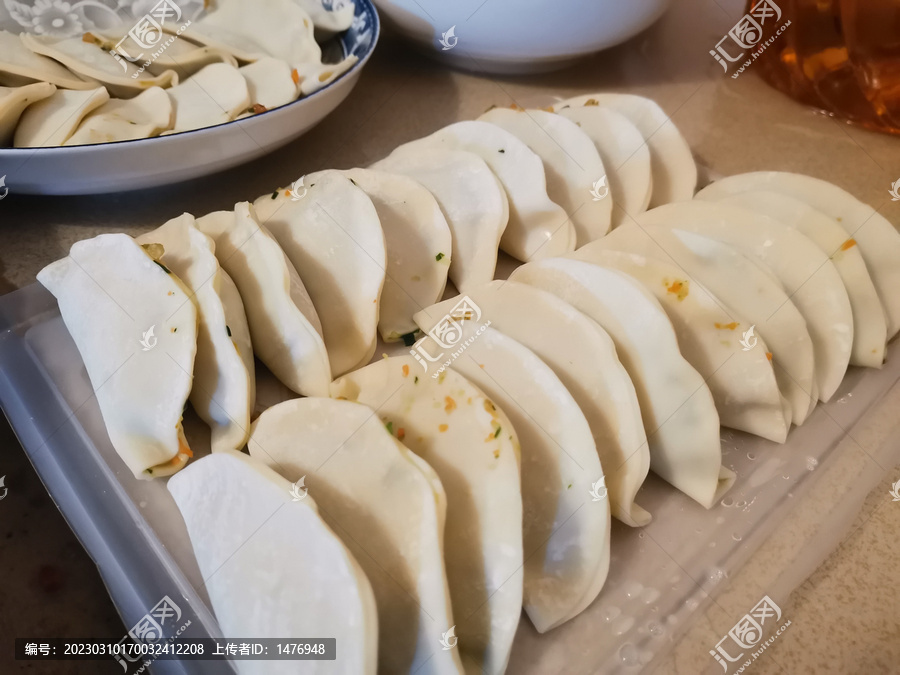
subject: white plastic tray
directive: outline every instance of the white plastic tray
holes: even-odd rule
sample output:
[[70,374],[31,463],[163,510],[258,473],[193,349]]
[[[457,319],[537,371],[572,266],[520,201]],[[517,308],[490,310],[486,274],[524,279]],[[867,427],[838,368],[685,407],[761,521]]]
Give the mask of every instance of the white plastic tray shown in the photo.
[[[596,602],[577,618],[546,635],[538,635],[523,614],[508,671],[515,674],[640,672],[661,661],[725,578],[733,574],[756,549],[812,481],[816,469],[825,467],[838,443],[900,379],[900,362],[891,346],[887,364],[879,371],[851,368],[831,404],[820,406],[802,427],[793,429],[783,446],[732,430],[722,429],[724,463],[737,473],[737,482],[720,504],[707,511],[651,474],[636,500],[654,516],[650,526],[634,530],[613,521],[611,566],[607,583]],[[37,283],[0,298],[0,405],[52,497],[97,565],[126,626],[131,626],[166,594],[177,602],[192,624],[185,637],[219,635],[182,519],[162,480],[140,481],[133,478],[110,444],[77,349],[65,329],[52,296]],[[155,673],[222,673],[221,661],[157,661]],[[204,455],[203,425],[188,415],[184,423],[196,457]]]

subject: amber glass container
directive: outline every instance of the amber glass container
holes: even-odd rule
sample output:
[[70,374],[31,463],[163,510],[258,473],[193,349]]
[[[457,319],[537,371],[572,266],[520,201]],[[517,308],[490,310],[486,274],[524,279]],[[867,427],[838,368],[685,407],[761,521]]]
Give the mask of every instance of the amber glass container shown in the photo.
[[[753,63],[753,69],[776,88],[805,103],[871,129],[900,134],[900,0],[775,0],[782,11],[782,22],[789,20],[791,24]],[[748,14],[762,1],[749,0]]]

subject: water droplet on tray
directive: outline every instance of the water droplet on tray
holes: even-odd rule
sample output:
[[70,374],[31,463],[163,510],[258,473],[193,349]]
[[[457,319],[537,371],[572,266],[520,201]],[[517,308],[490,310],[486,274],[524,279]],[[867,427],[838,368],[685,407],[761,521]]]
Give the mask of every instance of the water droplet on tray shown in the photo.
[[735,532],[732,536],[733,540],[736,541],[740,541],[742,540],[742,536],[736,533]]
[[612,621],[622,614],[619,608],[612,606],[608,607],[604,608],[601,614],[606,621],[608,622]]
[[807,457],[806,464],[807,470],[812,471],[816,469],[818,465],[818,461],[815,457]]
[[656,600],[661,596],[660,591],[655,588],[645,588],[641,594],[640,599],[646,604],[650,604]]
[[647,628],[650,634],[655,636],[659,636],[663,635],[665,631],[664,627],[654,621],[648,622]]
[[721,505],[725,507],[729,507],[733,506],[734,502],[733,498],[727,497],[723,499],[722,498]]
[[638,582],[632,581],[628,581],[622,584],[622,589],[625,593],[628,598],[632,598],[638,595],[644,588],[642,584]]
[[747,456],[748,459],[752,461],[753,460],[755,460],[756,456],[756,455],[752,453],[748,453]]
[[622,616],[612,623],[611,630],[614,635],[622,635],[629,631],[633,626],[635,622],[635,618],[628,616]]
[[619,651],[619,657],[624,665],[628,666],[639,665],[638,650],[634,645],[630,643],[624,643]]
[[718,583],[723,580],[727,576],[724,570],[717,568],[712,568],[708,574],[709,580],[713,583]]

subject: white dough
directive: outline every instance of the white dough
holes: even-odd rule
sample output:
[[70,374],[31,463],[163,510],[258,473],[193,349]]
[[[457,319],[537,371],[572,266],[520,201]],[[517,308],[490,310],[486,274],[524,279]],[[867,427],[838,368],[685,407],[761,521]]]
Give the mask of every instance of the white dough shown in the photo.
[[[650,522],[650,514],[633,502],[649,470],[650,455],[633,382],[617,357],[615,347],[608,334],[594,321],[552,293],[525,284],[500,280],[468,290],[467,297],[491,322],[491,326],[521,343],[551,367],[581,408],[590,426],[606,480],[612,516],[631,526],[643,526]],[[422,311],[433,320],[443,317],[460,301],[455,297]]]
[[483,159],[501,182],[509,200],[509,221],[500,241],[500,248],[518,260],[525,262],[535,259],[560,255],[574,249],[576,241],[575,229],[564,209],[549,199],[543,162],[540,157],[515,135],[496,125],[480,121],[463,121],[449,125],[428,136],[402,145],[395,149],[396,155],[417,148],[428,147],[472,152]]
[[716,298],[700,285],[692,282],[677,265],[668,260],[613,250],[616,242],[605,238],[580,249],[572,256],[584,261],[618,270],[634,278],[655,296],[673,324],[682,355],[703,377],[711,391],[722,425],[741,430],[781,443],[785,441],[790,425],[783,413],[783,400],[778,388],[772,364],[766,356],[768,349],[760,336],[757,348],[745,351],[740,343],[741,335],[751,327],[745,319],[727,312]]
[[335,81],[339,77],[351,69],[359,60],[357,56],[350,54],[337,63],[329,63],[309,62],[297,64],[296,68],[298,75],[301,96],[309,96]]
[[14,136],[16,127],[23,113],[27,107],[52,95],[57,89],[54,85],[42,82],[12,88],[0,87],[0,147],[9,146]]
[[355,6],[353,0],[334,0],[330,8],[326,8],[321,0],[294,0],[292,1],[308,13],[316,29],[326,34],[341,32],[348,29],[352,24],[355,12]]
[[254,352],[273,374],[293,391],[306,396],[326,396],[332,375],[318,317],[300,278],[273,236],[257,219],[252,207],[246,201],[235,205],[235,210],[210,213],[196,220],[196,227],[214,240],[217,259],[234,282],[242,298],[247,317]]
[[650,150],[653,186],[650,207],[655,207],[666,203],[692,199],[697,183],[697,168],[690,148],[670,118],[655,101],[637,95],[613,93],[598,93],[580,96],[557,103],[553,107],[557,112],[566,107],[597,106],[611,109],[625,116],[636,126],[643,136]]
[[197,413],[211,427],[211,447],[214,452],[227,449],[238,450],[244,447],[250,432],[250,417],[254,402],[255,381],[253,352],[244,307],[233,282],[216,261],[214,241],[195,227],[194,217],[186,213],[137,238],[141,245],[161,244],[164,250],[160,262],[177,275],[190,290],[199,315],[197,347],[190,400]]
[[774,219],[801,232],[818,246],[820,250],[828,256],[840,275],[848,294],[853,316],[853,345],[850,361],[851,365],[879,368],[883,365],[886,345],[886,317],[875,287],[860,250],[853,240],[847,238],[847,232],[836,221],[797,198],[769,190],[750,191],[732,194],[716,194],[715,190],[704,189],[697,193],[696,199],[709,199],[755,211]]
[[[96,42],[85,40],[82,36],[72,37],[61,37],[46,35],[38,35],[23,33],[21,39],[24,45],[37,54],[51,58],[59,62],[81,78],[99,82],[116,98],[130,98],[152,86],[167,87],[178,84],[178,74],[171,70],[164,71],[157,76],[145,71],[140,73],[138,66],[123,59],[117,60],[102,45],[106,43],[98,37]],[[125,69],[119,64],[125,64]]]
[[595,184],[606,175],[606,170],[593,142],[576,124],[558,115],[542,110],[530,110],[507,108],[495,108],[480,116],[479,120],[492,123],[516,135],[543,160],[546,173],[548,194],[553,201],[565,209],[575,228],[578,247],[603,236],[609,231],[611,224],[612,198],[595,199],[592,194]]
[[66,89],[94,89],[100,86],[99,82],[82,78],[73,73],[55,60],[36,54],[26,47],[19,35],[0,29],[0,84],[8,86],[23,86],[28,84],[44,82]]
[[756,335],[761,336],[772,355],[776,378],[780,391],[790,403],[792,422],[799,426],[814,409],[817,399],[813,345],[804,320],[777,280],[756,263],[729,245],[689,232],[658,227],[643,229],[636,225],[618,227],[610,236],[606,244],[609,248],[663,260],[677,265],[688,280],[705,288],[724,305],[724,309],[730,316],[741,317],[753,327]]
[[[570,393],[549,367],[529,349],[482,321],[456,316],[467,348],[450,366],[483,391],[508,415],[516,430],[521,446],[521,475],[523,510],[524,578],[524,608],[538,632],[544,633],[573,617],[594,600],[602,587],[608,573],[610,517],[608,496],[594,503],[591,496],[592,485],[602,479],[603,472],[587,420]],[[433,307],[433,313],[423,312],[417,315],[421,328],[427,332],[456,303],[455,299]],[[423,345],[431,354],[436,351],[437,344],[429,337]]]
[[250,95],[246,81],[238,69],[226,63],[213,63],[205,67],[182,83],[170,88],[167,92],[172,99],[175,107],[174,133],[213,126],[230,121],[250,107]]
[[639,130],[628,118],[612,109],[595,106],[560,108],[557,113],[576,123],[583,132],[591,138],[597,148],[607,173],[613,208],[612,215],[612,227],[617,227],[647,209],[651,198],[652,186],[651,158],[649,148]]
[[261,105],[268,109],[276,108],[296,100],[300,95],[299,87],[294,78],[294,72],[288,63],[268,56],[238,69],[247,82],[251,105]]
[[181,420],[190,389],[197,341],[197,312],[182,281],[155,262],[133,238],[123,234],[105,234],[73,244],[69,256],[48,265],[37,274],[38,281],[56,296],[62,318],[79,351],[96,397],[112,446],[136,478],[146,479],[170,475],[183,467],[192,453],[183,435]]
[[[176,34],[180,24],[173,32],[171,23],[163,24],[163,31],[176,33],[162,36],[162,41],[153,46],[152,60],[146,67],[146,71],[154,75],[162,75],[166,70],[178,73],[179,81],[183,81],[209,64],[221,62],[237,67],[237,60],[230,54],[225,51],[211,47],[199,46]],[[128,33],[130,26],[126,25],[99,31],[94,36],[97,40],[97,44],[107,51],[117,52],[120,57],[124,59],[124,55],[136,59],[135,63],[143,65],[149,60],[144,47],[135,42]]]
[[100,106],[84,118],[76,130],[63,145],[84,145],[147,138],[157,135],[161,132],[172,128],[174,117],[172,101],[164,90],[158,87],[152,87],[133,98],[124,100],[113,99]]
[[769,190],[798,198],[838,222],[851,237],[847,243],[854,242],[859,247],[886,314],[887,322],[887,336],[890,341],[900,330],[900,293],[896,293],[900,285],[900,235],[892,224],[872,207],[860,201],[841,188],[829,182],[808,176],[784,172],[755,172],[728,177],[716,182],[706,188],[708,194],[715,198],[719,195],[743,192],[753,190]]
[[386,276],[381,298],[378,326],[382,339],[387,342],[396,341],[404,335],[418,330],[412,314],[438,301],[444,293],[448,275],[452,242],[449,226],[432,194],[415,180],[402,175],[358,168],[342,172],[369,196],[376,210],[384,233],[387,263]]
[[427,148],[420,148],[391,155],[369,167],[377,170],[405,175],[417,180],[432,193],[443,211],[452,234],[452,250],[449,275],[457,289],[464,292],[467,288],[493,280],[497,257],[497,250],[509,218],[508,200],[503,187],[483,159],[470,152]]
[[632,379],[640,401],[644,424],[650,447],[650,468],[675,487],[707,508],[711,508],[732,485],[736,475],[723,465],[719,437],[719,419],[709,390],[702,377],[681,355],[672,324],[654,297],[634,280],[618,272],[577,260],[558,258],[530,263],[517,269],[509,279],[540,287],[554,293],[596,321],[608,332],[615,343],[619,357]]
[[468,673],[502,673],[506,666],[521,613],[523,573],[522,527],[523,517],[519,470],[519,444],[509,419],[478,389],[451,368],[432,378],[411,355],[384,359],[337,379],[332,385],[332,396],[362,403],[375,410],[381,419],[392,428],[405,445],[427,462],[439,476],[448,497],[444,553],[460,656]]
[[254,62],[269,55],[295,66],[302,63],[319,63],[321,59],[321,50],[314,38],[313,21],[295,0],[255,0],[251,3],[240,0],[216,0],[215,5],[185,31],[184,36],[193,41],[231,53],[241,62]]
[[[334,636],[337,640],[336,661],[303,661],[303,672],[313,674],[376,675],[379,622],[371,585],[356,560],[320,517],[313,494],[294,502],[291,483],[267,467],[243,453],[229,451],[205,457],[168,482],[169,490],[184,519],[197,562],[223,637],[233,639],[250,638]],[[297,660],[234,660],[239,675],[286,675],[298,672]]]
[[27,107],[20,117],[14,136],[14,147],[51,147],[63,145],[75,131],[85,116],[108,101],[110,96],[104,87],[93,90],[70,90],[58,89],[49,96]]
[[680,229],[712,238],[732,246],[762,263],[778,280],[805,320],[813,344],[818,394],[820,400],[828,401],[840,385],[849,363],[853,340],[853,321],[850,301],[841,278],[831,260],[804,235],[760,214],[720,203],[695,200],[662,206],[640,215],[636,221],[643,227],[658,225]]
[[333,377],[366,364],[374,354],[379,313],[379,300],[385,280],[386,254],[384,237],[376,209],[367,195],[339,171],[327,170],[304,176],[302,192],[279,191],[275,199],[268,194],[257,199],[254,205],[258,216],[268,227],[296,269],[309,293],[321,321]]
[[379,667],[382,672],[419,672],[457,674],[463,672],[457,650],[441,650],[441,634],[454,624],[442,553],[446,498],[438,477],[430,467],[391,435],[373,410],[357,403],[320,398],[291,399],[267,410],[254,422],[249,447],[251,456],[294,483],[305,477],[304,483],[319,506],[322,518],[352,552],[373,586],[380,624]]

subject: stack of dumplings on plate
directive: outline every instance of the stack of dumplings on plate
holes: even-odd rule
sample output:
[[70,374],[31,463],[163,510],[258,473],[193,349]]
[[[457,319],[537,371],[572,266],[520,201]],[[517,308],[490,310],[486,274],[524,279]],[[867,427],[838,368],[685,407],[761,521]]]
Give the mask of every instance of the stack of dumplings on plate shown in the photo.
[[[737,479],[721,459],[720,425],[781,443],[838,390],[849,365],[879,368],[900,323],[900,234],[875,211],[832,183],[781,171],[724,177],[696,193],[697,169],[683,137],[655,102],[632,95],[596,94],[557,103],[552,109],[496,108],[402,145],[369,168],[318,171],[253,201],[200,217],[184,214],[137,238],[112,233],[81,242],[37,277],[54,294],[91,379],[113,446],[136,478],[165,477],[185,520],[223,635],[241,637],[337,636],[336,673],[503,673],[523,609],[538,632],[546,632],[576,617],[600,596],[609,570],[611,517],[634,528],[651,522],[638,492],[650,470],[708,510]],[[303,41],[273,29],[269,66],[253,33],[265,21],[246,14],[237,2],[219,4],[222,19],[196,24],[197,67],[248,72],[268,83],[267,69],[316,51],[310,32]],[[193,461],[180,419],[187,400],[211,430],[211,453]],[[24,84],[12,111],[76,77],[56,65],[55,84]],[[88,86],[60,89],[69,106],[112,105]],[[233,38],[243,69],[221,62],[200,66]],[[153,88],[113,109],[142,110],[150,126]],[[313,19],[338,29],[340,15],[312,12]],[[276,377],[282,393],[256,397]],[[239,672],[257,672],[252,661],[238,661]],[[170,97],[178,103],[193,96],[186,88]]]
[[86,145],[147,138],[217,125],[281,107],[328,85],[352,67],[358,59],[353,54],[336,63],[325,63],[317,38],[327,38],[352,26],[355,9],[352,1],[330,10],[319,0],[215,0],[196,18],[182,17],[183,25],[170,21],[162,27],[171,34],[164,37],[151,60],[129,60],[122,55],[142,55],[148,51],[129,34],[130,25],[69,37],[0,32],[0,147],[41,147]]

